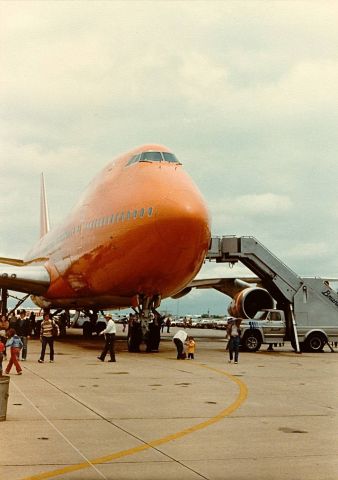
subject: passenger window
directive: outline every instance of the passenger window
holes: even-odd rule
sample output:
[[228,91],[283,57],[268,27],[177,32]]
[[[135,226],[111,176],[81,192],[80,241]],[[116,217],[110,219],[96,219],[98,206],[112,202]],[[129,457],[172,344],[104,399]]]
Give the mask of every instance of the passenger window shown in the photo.
[[137,210],[134,210],[133,214],[133,218],[136,219],[137,217]]
[[148,215],[149,217],[152,216],[152,211],[153,211],[152,207],[149,207],[148,210]]
[[143,207],[140,211],[140,217],[141,219],[144,215],[144,213],[145,211]]

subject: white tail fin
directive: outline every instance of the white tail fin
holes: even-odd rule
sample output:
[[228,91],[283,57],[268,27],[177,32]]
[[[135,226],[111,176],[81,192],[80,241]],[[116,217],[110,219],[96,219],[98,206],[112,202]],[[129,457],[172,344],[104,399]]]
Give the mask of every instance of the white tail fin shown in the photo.
[[47,201],[43,172],[41,175],[41,180],[40,201],[40,238],[44,236],[50,230],[49,217]]

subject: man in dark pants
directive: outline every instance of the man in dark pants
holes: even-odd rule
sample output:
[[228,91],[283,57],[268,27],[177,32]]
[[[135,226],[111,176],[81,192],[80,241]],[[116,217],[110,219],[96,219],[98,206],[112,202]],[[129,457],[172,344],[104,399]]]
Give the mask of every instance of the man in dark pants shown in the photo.
[[105,345],[101,355],[96,358],[103,362],[108,352],[110,353],[110,358],[109,362],[116,362],[115,355],[115,342],[116,326],[110,314],[106,314],[105,317],[107,321],[107,325],[105,329],[101,331],[99,335],[105,335]]
[[184,359],[185,357],[183,353],[184,351],[184,342],[185,342],[187,338],[187,334],[185,331],[181,330],[180,330],[174,335],[173,340],[174,341],[177,351],[177,359]]
[[23,344],[23,347],[21,353],[22,357],[22,361],[26,361],[27,355],[28,340],[30,336],[31,331],[30,330],[30,322],[29,318],[26,317],[26,310],[22,309],[20,312],[20,315],[16,322],[15,329],[17,334],[20,338]]

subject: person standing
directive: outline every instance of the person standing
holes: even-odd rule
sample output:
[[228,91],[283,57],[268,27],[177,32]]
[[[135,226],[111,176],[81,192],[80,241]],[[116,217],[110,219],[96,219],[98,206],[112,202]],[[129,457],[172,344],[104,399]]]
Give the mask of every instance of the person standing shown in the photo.
[[9,329],[15,329],[18,318],[16,316],[14,312],[13,312],[11,313],[10,313],[8,317],[9,325]]
[[22,369],[19,363],[20,350],[23,348],[23,344],[20,338],[16,333],[15,329],[9,329],[7,333],[8,339],[5,346],[10,348],[10,359],[5,370],[5,374],[9,374],[11,369],[14,363],[18,375],[22,375]]
[[22,353],[21,351],[22,361],[26,361],[27,355],[28,344],[28,340],[30,337],[30,322],[29,318],[27,318],[26,314],[26,310],[22,309],[20,312],[20,315],[16,322],[16,324],[15,329],[17,334],[20,338],[23,344]]
[[167,333],[170,333],[170,329],[171,323],[170,317],[169,316],[166,320]]
[[7,319],[6,315],[3,314],[1,317],[0,324],[0,340],[4,345],[4,349],[3,353],[5,360],[7,357],[6,350],[7,332],[9,328],[9,322]]
[[188,340],[186,344],[187,346],[188,359],[194,359],[194,355],[195,351],[196,343],[193,337],[189,335]]
[[234,358],[234,364],[238,364],[239,351],[241,332],[240,326],[242,319],[238,318],[236,319],[232,319],[228,321],[227,332],[227,338],[229,338],[228,346],[229,352],[229,359],[228,363],[231,363]]
[[174,335],[173,340],[177,349],[177,359],[185,359],[184,348],[184,343],[186,340],[188,335],[187,334],[184,330],[178,330],[178,332]]
[[2,364],[3,362],[4,353],[5,349],[5,342],[4,344],[1,338],[0,339],[0,377],[2,376],[3,368]]
[[121,331],[125,332],[126,331],[127,323],[127,318],[125,317],[124,316],[122,320],[123,330]]
[[30,336],[33,335],[34,335],[35,330],[36,316],[34,312],[35,311],[31,311],[29,318]]
[[45,352],[47,344],[49,345],[50,353],[50,363],[54,363],[54,334],[59,335],[59,328],[57,324],[50,317],[49,313],[44,313],[42,323],[41,321],[40,336],[40,340],[42,343],[40,357],[38,361],[40,363],[44,363]]
[[112,318],[111,314],[106,314],[105,317],[107,321],[107,325],[105,329],[101,331],[99,335],[105,335],[105,345],[101,355],[97,357],[100,361],[104,362],[106,356],[109,351],[110,355],[110,359],[109,362],[116,362],[115,353],[115,341],[116,329],[116,325]]

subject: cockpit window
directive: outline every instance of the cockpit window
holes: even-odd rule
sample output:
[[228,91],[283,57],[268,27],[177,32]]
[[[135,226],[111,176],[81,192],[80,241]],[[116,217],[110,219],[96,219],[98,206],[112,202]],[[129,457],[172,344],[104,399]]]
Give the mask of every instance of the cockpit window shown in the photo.
[[174,163],[180,163],[174,154],[167,152],[162,152],[162,154],[165,160],[166,161]]
[[127,166],[132,164],[138,162],[140,157],[140,154],[138,154],[133,156],[132,156],[129,161],[128,160]]
[[157,162],[159,161],[163,161],[163,156],[162,158],[161,152],[155,152],[152,151],[148,152],[143,152],[141,155],[140,161],[153,161]]
[[139,162],[164,162],[175,163],[180,164],[180,163],[173,153],[166,152],[149,151],[147,152],[143,152],[140,154],[135,155],[131,157],[127,164],[127,166]]

